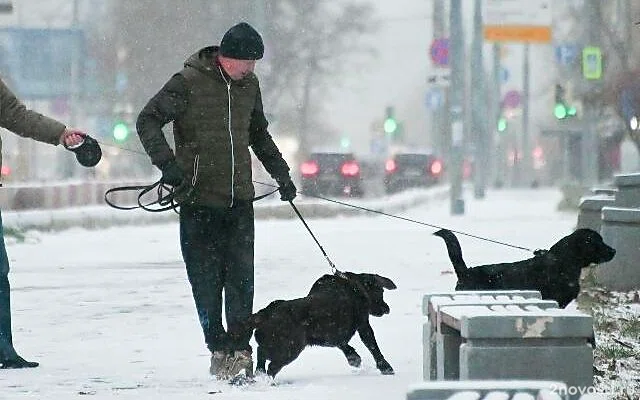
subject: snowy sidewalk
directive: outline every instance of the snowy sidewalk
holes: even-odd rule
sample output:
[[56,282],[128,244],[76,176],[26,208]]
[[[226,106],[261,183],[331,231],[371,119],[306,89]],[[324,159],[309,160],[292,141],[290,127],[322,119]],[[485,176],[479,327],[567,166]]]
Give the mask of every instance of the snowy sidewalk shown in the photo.
[[[443,244],[429,227],[382,216],[366,217],[309,219],[308,223],[338,269],[378,273],[393,279],[399,289],[385,292],[392,314],[371,320],[380,349],[396,371],[396,376],[380,376],[372,357],[356,335],[351,343],[364,359],[360,370],[349,367],[339,349],[308,348],[279,374],[274,387],[265,379],[250,387],[237,388],[213,381],[208,374],[209,357],[202,339],[179,249],[177,224],[168,224],[95,230],[73,229],[55,233],[30,232],[25,243],[10,245],[14,341],[18,350],[27,358],[41,361],[41,367],[33,370],[0,370],[0,399],[244,399],[278,400],[287,399],[404,399],[408,386],[421,380],[422,294],[436,290],[453,290],[455,279]],[[489,191],[485,200],[476,202],[468,192],[465,216],[450,216],[448,198],[420,204],[404,213],[404,217],[530,248],[546,248],[573,229],[577,215],[555,211],[561,194],[553,189]],[[256,222],[256,311],[273,300],[303,297],[317,278],[331,269],[298,219],[269,219]],[[472,264],[520,259],[529,256],[526,252],[460,236],[466,262]]]

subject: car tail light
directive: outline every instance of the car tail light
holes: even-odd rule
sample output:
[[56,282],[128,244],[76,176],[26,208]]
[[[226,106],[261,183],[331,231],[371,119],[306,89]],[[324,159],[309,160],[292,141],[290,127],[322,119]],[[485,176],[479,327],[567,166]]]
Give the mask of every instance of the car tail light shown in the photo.
[[302,164],[301,165],[300,170],[303,177],[312,177],[318,174],[319,170],[319,167],[316,161],[307,161]]
[[441,161],[439,160],[434,160],[431,164],[429,170],[430,174],[434,176],[438,176],[442,173],[443,169],[443,165]]
[[355,161],[349,161],[342,164],[342,165],[340,170],[342,175],[346,177],[354,177],[358,176],[360,172],[360,168],[357,162]]
[[385,163],[385,172],[389,174],[395,173],[397,169],[397,165],[394,159],[388,159]]
[[473,172],[472,162],[466,159],[463,162],[463,178],[466,179],[470,178]]

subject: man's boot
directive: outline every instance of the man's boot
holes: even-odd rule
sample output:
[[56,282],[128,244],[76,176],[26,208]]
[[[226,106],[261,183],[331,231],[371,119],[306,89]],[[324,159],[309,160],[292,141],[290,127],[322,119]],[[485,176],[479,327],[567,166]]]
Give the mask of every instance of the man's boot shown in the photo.
[[211,359],[210,370],[210,374],[221,380],[228,378],[228,372],[227,363],[229,356],[226,352],[217,350],[212,353]]
[[228,376],[232,378],[242,373],[243,369],[246,377],[253,377],[253,363],[251,351],[245,350],[237,351],[239,350],[233,352],[229,357],[227,361],[228,371]]

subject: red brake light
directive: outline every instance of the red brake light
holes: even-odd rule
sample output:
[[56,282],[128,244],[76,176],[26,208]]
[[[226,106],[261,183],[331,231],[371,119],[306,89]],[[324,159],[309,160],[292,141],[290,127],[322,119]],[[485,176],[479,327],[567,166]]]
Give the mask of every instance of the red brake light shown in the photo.
[[343,176],[350,177],[355,177],[359,175],[360,169],[359,164],[355,161],[348,161],[341,165],[341,173]]
[[316,161],[306,161],[301,165],[300,170],[303,177],[311,177],[316,175],[319,171],[319,167]]
[[395,160],[391,159],[388,159],[385,163],[385,169],[386,173],[393,173],[396,171],[397,167]]
[[9,166],[5,165],[4,164],[1,168],[1,172],[0,172],[2,176],[9,176],[11,174],[11,170]]
[[430,168],[430,173],[435,176],[439,175],[441,174],[443,169],[443,165],[441,161],[439,160],[435,160],[431,163]]

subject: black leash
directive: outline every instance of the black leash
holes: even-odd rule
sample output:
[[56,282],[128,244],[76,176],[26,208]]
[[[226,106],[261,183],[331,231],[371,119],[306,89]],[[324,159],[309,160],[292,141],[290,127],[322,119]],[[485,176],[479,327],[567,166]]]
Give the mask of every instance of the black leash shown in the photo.
[[[160,180],[150,185],[137,185],[117,187],[109,189],[105,192],[104,199],[107,204],[113,208],[121,210],[131,210],[139,208],[149,212],[162,212],[170,210],[176,210],[182,204],[188,202],[193,192],[194,187],[188,184],[184,184],[176,188],[165,184]],[[116,204],[109,199],[109,195],[119,192],[126,192],[129,191],[139,191],[137,198],[137,205],[129,206],[120,206]],[[142,203],[142,198],[148,193],[154,190],[156,188],[156,199],[146,204]],[[252,201],[258,201],[267,197],[278,191],[277,187],[276,189],[262,195],[254,197]],[[180,197],[184,197],[179,203],[176,199]],[[158,204],[161,208],[153,208],[151,207]]]
[[[424,222],[409,218],[387,213],[379,210],[376,210],[348,203],[325,197],[297,192],[305,196],[318,199],[367,212],[401,220],[438,229],[447,229],[454,233],[497,244],[534,253],[539,250],[534,251],[528,248],[515,245],[464,232],[455,230]],[[255,181],[253,182],[267,186],[272,186],[274,185]],[[294,206],[294,211],[297,211]],[[299,213],[298,216],[302,218]]]
[[[185,191],[185,198],[188,199],[192,192],[193,188],[180,187],[175,188],[164,183],[160,180],[150,185],[137,185],[117,187],[109,189],[105,192],[104,199],[107,204],[113,208],[121,210],[131,210],[139,208],[149,212],[161,212],[171,210],[175,210],[181,205],[175,199]],[[131,206],[118,206],[109,199],[109,194],[120,192],[126,192],[129,191],[139,191],[137,198],[137,205]],[[157,198],[155,200],[145,204],[142,201],[143,196],[155,189],[156,189]],[[152,206],[157,204],[161,208],[152,208]]]
[[[147,186],[131,186],[111,189],[105,193],[105,201],[111,206],[118,209],[129,210],[136,208],[142,208],[152,212],[165,211],[171,209],[175,209],[179,204],[169,206],[163,209],[153,210],[145,208],[153,204],[159,204],[167,202],[173,202],[176,193],[170,192],[168,196],[163,196],[159,187],[158,199],[155,201],[146,205],[142,205],[140,200],[142,196],[157,186],[161,186],[160,182],[156,182],[155,184]],[[542,250],[532,250],[528,248],[460,231],[454,230],[420,221],[360,206],[317,195],[310,195],[298,192],[306,196],[371,213],[401,220],[437,229],[447,229],[454,233],[493,243],[534,253],[538,253]],[[124,190],[143,190],[138,197],[138,206],[128,207],[119,207],[110,202],[107,198],[107,194]],[[137,154],[147,156],[144,152],[108,144],[98,141],[98,143],[104,146],[111,147]],[[269,196],[277,191],[278,186],[253,180],[254,183],[276,188],[275,190],[264,195],[256,197],[253,201],[257,201],[261,199]],[[309,231],[311,233],[306,223],[293,204],[291,204]],[[336,268],[328,258],[322,247],[320,247],[330,263],[333,269]],[[169,190],[170,188],[164,185],[164,189]],[[314,240],[319,244],[314,236]]]
[[346,278],[346,276],[342,272],[337,269],[335,265],[331,260],[322,246],[310,228],[301,214],[297,208],[294,204],[292,200],[290,200],[289,203],[293,209],[296,214],[312,237],[326,259],[330,266],[332,273],[341,277]]

